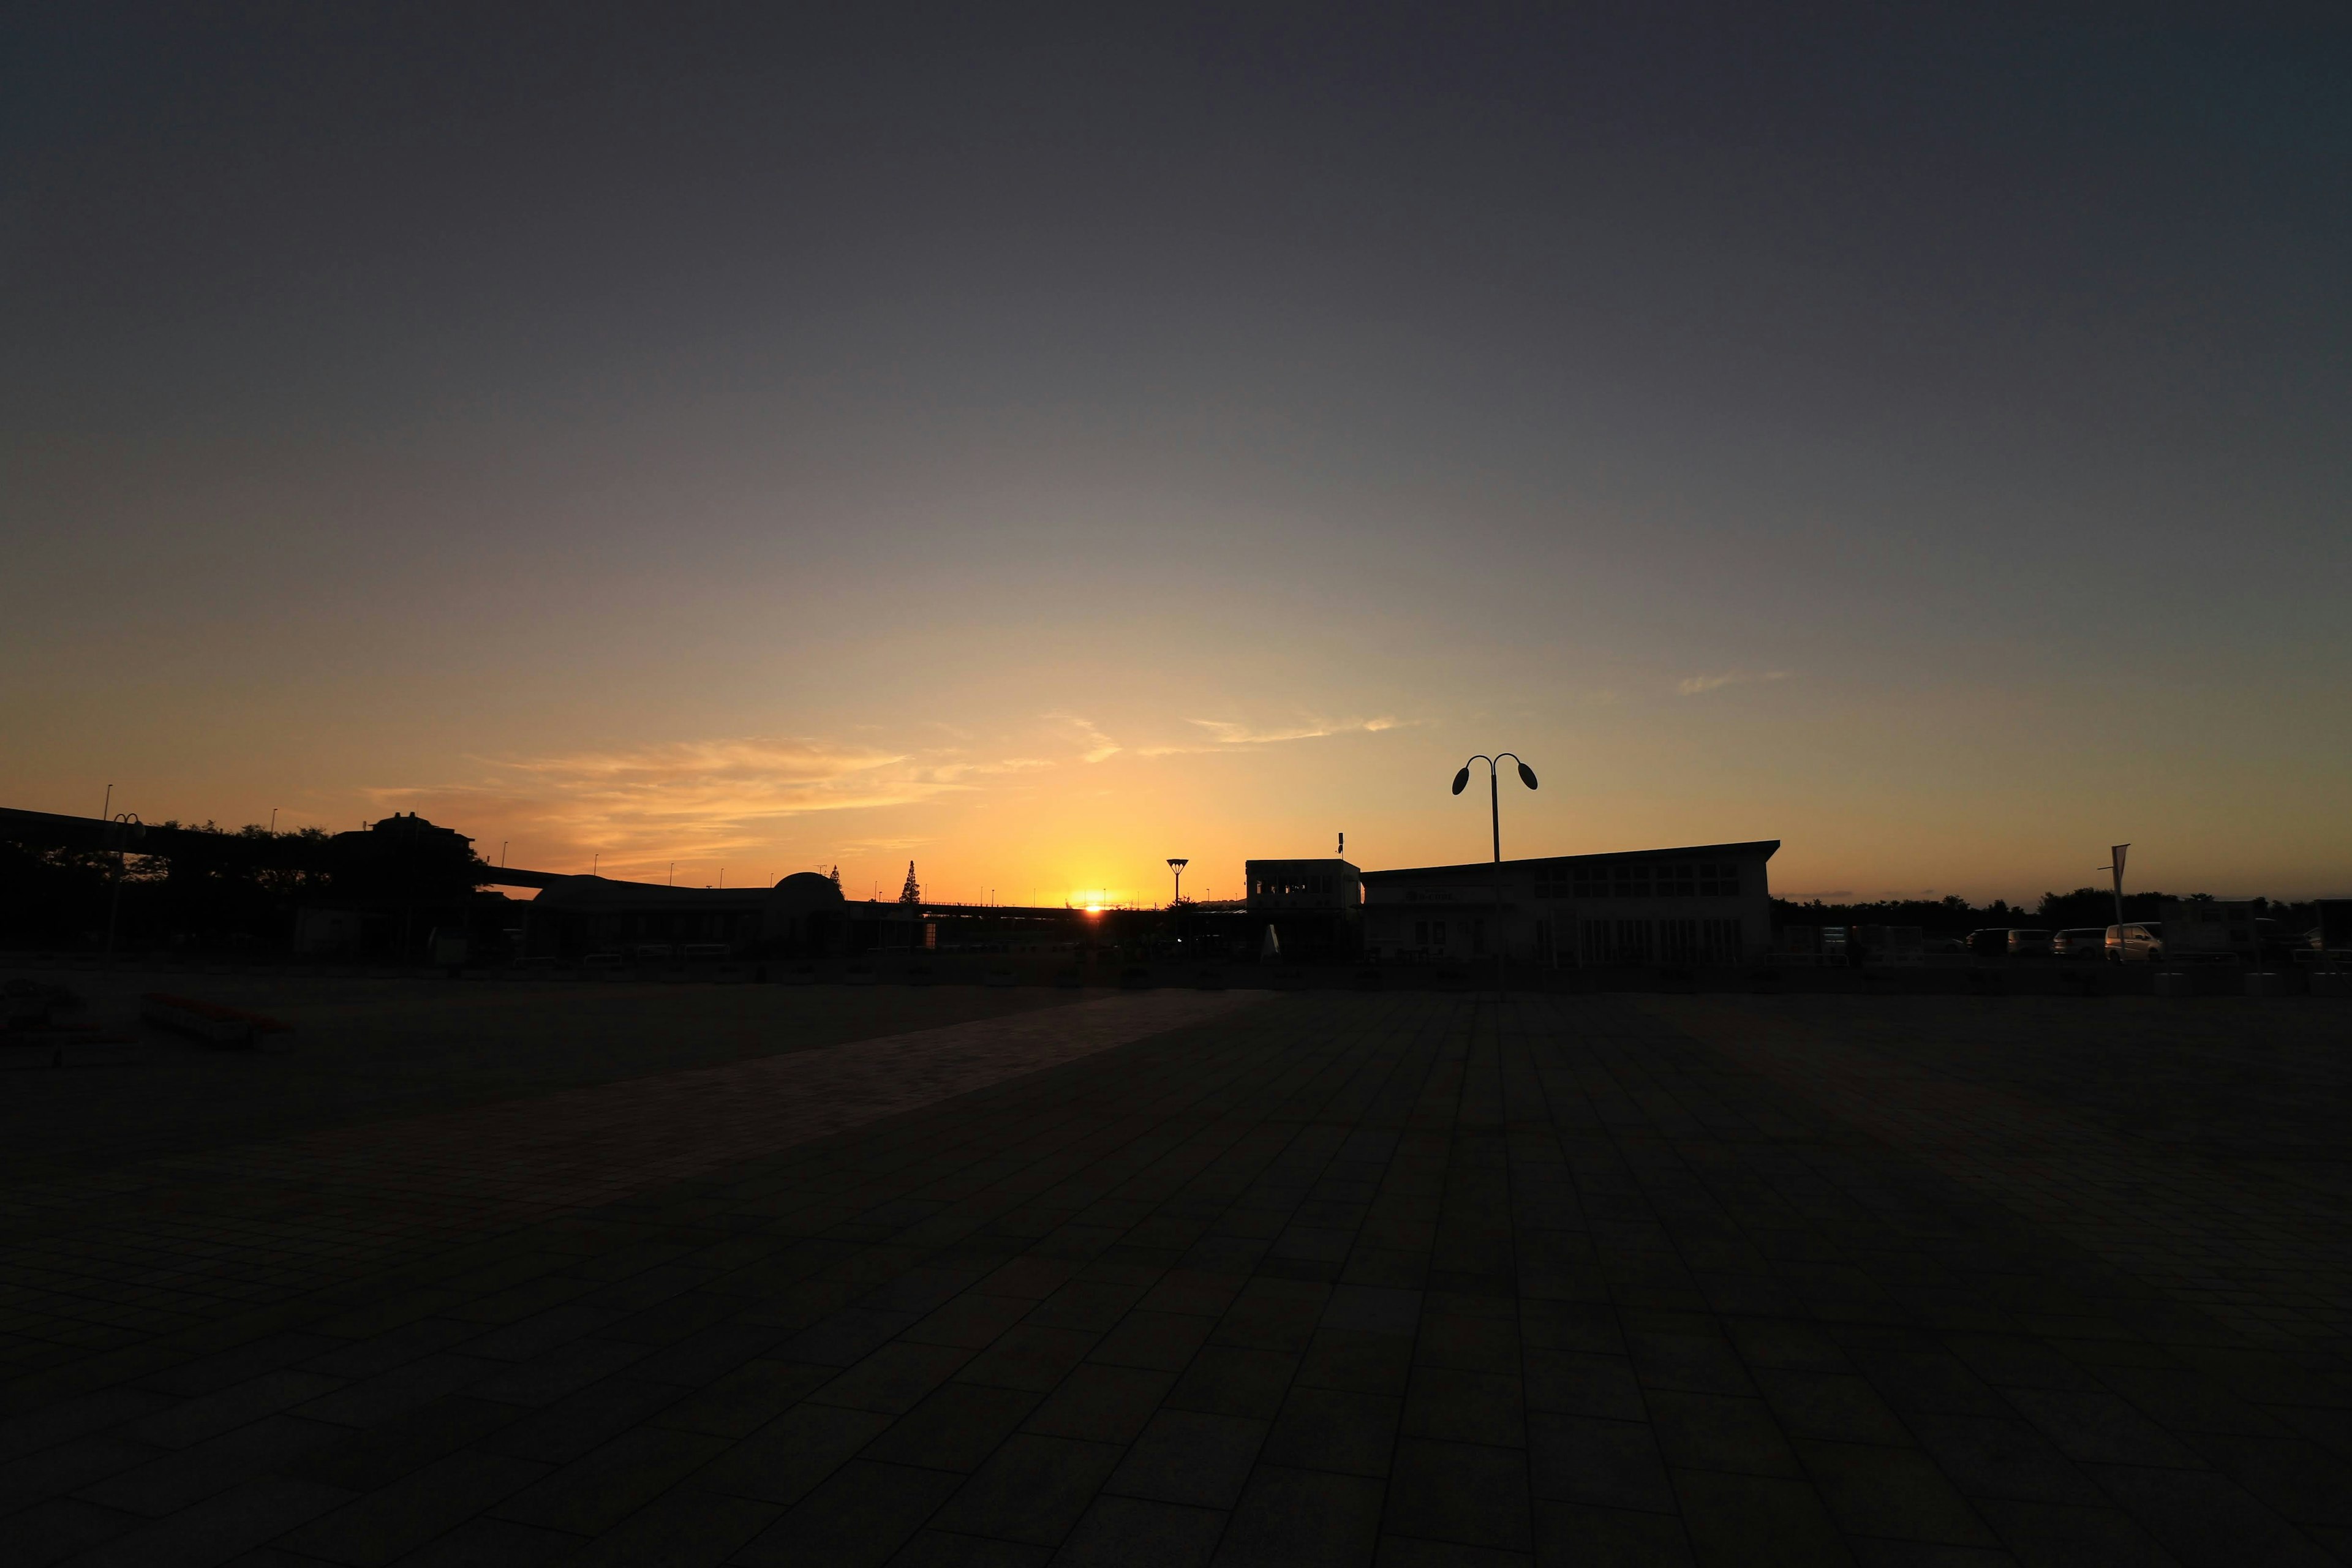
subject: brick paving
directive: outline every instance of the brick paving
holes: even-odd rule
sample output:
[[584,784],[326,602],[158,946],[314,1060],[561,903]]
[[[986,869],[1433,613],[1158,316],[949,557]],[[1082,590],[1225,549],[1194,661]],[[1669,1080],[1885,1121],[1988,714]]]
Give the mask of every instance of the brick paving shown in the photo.
[[[1069,1006],[905,1036],[439,1110],[91,1173],[89,1210],[16,1202],[1,1232],[0,1533],[9,1562],[324,1563],[2325,1563],[2352,1553],[2352,1378],[2342,1318],[2351,1226],[2335,1052],[2278,1049],[2249,1020],[2291,1018],[2307,1045],[2352,1036],[2323,1002],[2024,1011],[1957,998],[1774,999],[1184,994]],[[2071,1041],[2074,1016],[2139,1040],[2137,1074]]]

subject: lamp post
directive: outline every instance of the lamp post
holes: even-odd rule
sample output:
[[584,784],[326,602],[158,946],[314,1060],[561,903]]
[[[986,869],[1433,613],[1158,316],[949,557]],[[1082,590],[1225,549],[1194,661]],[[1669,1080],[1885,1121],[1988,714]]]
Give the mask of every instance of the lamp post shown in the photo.
[[106,942],[101,963],[101,973],[110,973],[115,943],[121,888],[124,873],[124,846],[129,839],[143,837],[143,826],[136,813],[124,813],[109,818],[108,837],[115,851],[115,868],[110,892]]
[[1166,862],[1173,873],[1175,891],[1171,909],[1181,903],[1181,879],[1182,871],[1189,863],[1189,858],[1169,858]]
[[1500,865],[1498,781],[1497,772],[1499,760],[1506,757],[1514,762],[1524,785],[1531,791],[1538,789],[1537,775],[1516,753],[1506,752],[1491,757],[1482,754],[1474,755],[1458,772],[1452,783],[1451,793],[1459,796],[1471,779],[1471,763],[1487,761],[1490,773],[1490,823],[1492,831],[1495,928],[1498,998],[1505,987],[1505,949]]

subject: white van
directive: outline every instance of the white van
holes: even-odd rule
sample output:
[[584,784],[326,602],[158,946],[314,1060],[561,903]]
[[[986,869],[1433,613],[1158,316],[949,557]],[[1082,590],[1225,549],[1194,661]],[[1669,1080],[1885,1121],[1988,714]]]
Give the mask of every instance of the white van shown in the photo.
[[2105,950],[2107,960],[2113,963],[2139,963],[2160,962],[2164,955],[2163,929],[2161,921],[2147,921],[2108,926],[2105,934]]
[[2059,958],[2071,960],[2095,959],[2104,955],[2106,944],[2107,928],[2071,928],[2057,931],[2052,942],[2053,954]]

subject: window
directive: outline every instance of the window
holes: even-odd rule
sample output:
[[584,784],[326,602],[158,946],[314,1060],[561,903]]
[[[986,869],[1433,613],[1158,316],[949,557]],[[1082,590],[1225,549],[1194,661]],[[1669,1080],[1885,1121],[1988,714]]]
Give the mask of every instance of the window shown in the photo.
[[1610,889],[1607,868],[1579,864],[1573,870],[1574,896],[1580,900],[1609,897]]
[[1535,896],[1540,900],[1554,900],[1570,896],[1569,868],[1560,863],[1555,862],[1538,867],[1536,873]]
[[1414,945],[1424,949],[1430,945],[1430,922],[1426,921],[1414,921]]
[[1619,863],[1611,869],[1613,896],[1620,898],[1647,898],[1650,892],[1649,867],[1643,863]]
[[1701,961],[1707,963],[1729,965],[1740,963],[1743,956],[1740,922],[1737,920],[1716,919],[1700,921]]
[[1694,920],[1666,920],[1658,922],[1659,955],[1662,962],[1673,964],[1694,964],[1699,961],[1700,952],[1699,922]]
[[1663,898],[1681,898],[1694,896],[1696,887],[1697,863],[1684,861],[1659,864],[1654,868],[1656,895]]
[[1739,868],[1736,863],[1701,863],[1698,868],[1698,894],[1706,897],[1738,897],[1740,890]]
[[1645,965],[1654,962],[1653,921],[1643,920],[1580,921],[1580,952],[1582,963],[1598,966]]
[[1446,924],[1444,921],[1430,921],[1431,941],[1430,945],[1438,949],[1444,949],[1447,944],[1447,936]]

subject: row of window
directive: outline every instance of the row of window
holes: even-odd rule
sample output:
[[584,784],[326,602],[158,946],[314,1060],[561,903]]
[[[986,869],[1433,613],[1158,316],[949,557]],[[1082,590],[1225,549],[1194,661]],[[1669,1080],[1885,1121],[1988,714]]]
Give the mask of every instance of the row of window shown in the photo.
[[[1448,921],[1415,921],[1413,940],[1415,947],[1430,950],[1444,950],[1448,941]],[[1468,919],[1457,922],[1467,939],[1473,954],[1483,954],[1486,951],[1485,920]]]
[[1735,862],[1661,861],[1657,862],[1623,862],[1571,866],[1554,864],[1537,868],[1536,897],[1586,900],[1606,898],[1738,897],[1740,891],[1740,869]]
[[1328,898],[1335,894],[1337,879],[1331,876],[1318,876],[1309,878],[1284,880],[1270,879],[1255,879],[1250,884],[1250,897],[1261,898],[1308,896]]
[[1738,920],[1598,920],[1579,921],[1580,963],[1596,966],[1644,966],[1652,964],[1727,964],[1738,963],[1742,955],[1740,923]]

